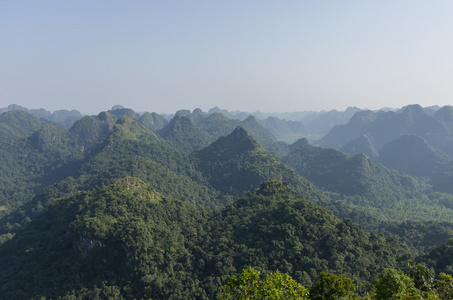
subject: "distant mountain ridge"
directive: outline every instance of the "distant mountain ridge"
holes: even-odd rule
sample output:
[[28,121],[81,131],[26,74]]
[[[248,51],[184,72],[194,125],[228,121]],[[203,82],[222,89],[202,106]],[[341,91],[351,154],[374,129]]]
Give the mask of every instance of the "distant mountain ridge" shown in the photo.
[[346,124],[354,113],[362,110],[356,107],[349,107],[344,111],[333,110],[327,111],[305,111],[297,112],[275,113],[264,113],[257,111],[251,113],[238,111],[228,112],[230,111],[217,107],[209,109],[209,113],[221,113],[230,118],[234,119],[236,118],[242,120],[251,115],[255,117],[259,122],[269,130],[280,140],[289,142],[293,142],[299,138],[304,137],[318,137],[324,135],[336,125],[341,124]]
[[57,110],[52,113],[44,109],[28,109],[19,105],[13,104],[5,108],[0,108],[0,114],[5,112],[12,111],[24,111],[28,112],[32,114],[38,118],[46,119],[53,122],[62,124],[66,128],[70,128],[73,124],[75,122],[83,117],[83,116],[79,111],[75,110]]
[[449,193],[453,193],[453,106],[423,108],[419,105],[409,105],[395,112],[382,112],[362,111],[355,113],[347,124],[335,126],[331,131],[315,143],[326,148],[337,148],[351,155],[363,153],[392,169],[418,177],[424,178],[440,191]]
[[328,147],[341,148],[351,141],[358,138],[363,135],[367,136],[379,153],[385,144],[406,134],[418,135],[426,139],[430,145],[437,149],[442,151],[453,158],[453,107],[446,106],[439,109],[433,114],[428,108],[426,110],[419,105],[409,105],[396,112],[370,111],[361,111],[354,114],[347,124],[335,126],[332,130],[316,143],[324,147]]

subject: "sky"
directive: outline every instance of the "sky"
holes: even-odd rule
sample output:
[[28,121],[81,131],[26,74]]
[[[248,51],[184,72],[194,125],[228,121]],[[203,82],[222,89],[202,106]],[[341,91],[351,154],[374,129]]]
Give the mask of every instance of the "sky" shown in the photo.
[[139,112],[173,113],[178,110],[201,108],[204,112],[215,106],[230,110],[272,112],[343,110],[350,106],[373,109],[387,107],[398,108],[409,104],[432,105],[453,105],[453,1],[386,0],[376,1],[293,1],[243,0],[213,1],[137,0],[133,1],[105,0],[24,0],[18,1],[0,0],[0,108],[13,104],[50,110],[75,109],[86,114],[96,114],[119,104]]

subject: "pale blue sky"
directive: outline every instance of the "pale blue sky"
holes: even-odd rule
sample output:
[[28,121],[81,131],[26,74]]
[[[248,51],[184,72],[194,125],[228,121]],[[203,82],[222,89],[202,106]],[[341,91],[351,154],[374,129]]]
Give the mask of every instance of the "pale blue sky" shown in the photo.
[[397,107],[415,103],[425,106],[453,104],[453,1],[265,1],[172,1],[132,1],[40,0],[18,1],[0,0],[0,108],[14,103],[31,108],[62,109],[76,109],[84,113],[94,114],[118,104],[140,111],[173,112],[180,109],[200,108],[205,111],[215,106],[232,110],[275,112],[332,109],[344,109],[349,106],[364,108]]

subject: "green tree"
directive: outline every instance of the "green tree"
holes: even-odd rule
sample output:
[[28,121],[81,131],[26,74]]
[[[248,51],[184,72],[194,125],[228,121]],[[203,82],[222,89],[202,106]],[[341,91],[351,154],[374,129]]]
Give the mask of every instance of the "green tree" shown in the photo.
[[414,266],[413,267],[409,273],[414,282],[414,286],[418,289],[425,292],[432,290],[434,281],[434,270],[429,268],[424,264],[421,263]]
[[386,269],[384,272],[376,276],[373,281],[373,289],[375,293],[374,299],[379,300],[390,300],[413,299],[423,299],[419,295],[418,291],[414,286],[414,282],[409,276],[405,275],[402,271],[393,269]]
[[322,272],[320,278],[310,290],[310,299],[315,300],[321,300],[352,299],[360,299],[358,295],[354,293],[356,288],[351,279],[343,275],[339,276],[330,273],[326,273]]
[[434,282],[434,285],[439,296],[439,299],[447,299],[445,300],[453,299],[453,278],[450,274],[440,273],[440,279],[436,279]]
[[235,299],[237,300],[244,299],[308,299],[308,290],[294,280],[287,274],[281,273],[278,271],[271,273],[263,279],[260,278],[260,272],[250,267],[243,270],[242,274],[238,277],[232,276],[227,285],[224,285],[221,289],[221,299],[224,300]]

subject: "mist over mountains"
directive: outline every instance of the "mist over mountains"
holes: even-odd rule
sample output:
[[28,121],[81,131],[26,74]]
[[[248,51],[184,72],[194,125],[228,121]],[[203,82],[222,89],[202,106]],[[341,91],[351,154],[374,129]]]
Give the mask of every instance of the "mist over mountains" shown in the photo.
[[250,265],[266,273],[280,270],[310,289],[324,272],[347,275],[360,286],[358,293],[363,296],[370,291],[372,279],[389,267],[409,272],[408,264],[418,262],[437,273],[453,271],[453,256],[449,256],[453,232],[453,107],[424,107],[411,105],[395,110],[372,111],[349,107],[346,111],[310,112],[275,114],[232,112],[215,108],[206,112],[181,110],[172,115],[163,115],[153,112],[138,112],[119,106],[92,116],[66,110],[51,112],[11,105],[0,113],[0,283],[4,299],[95,297],[105,298],[218,299],[221,286]]

